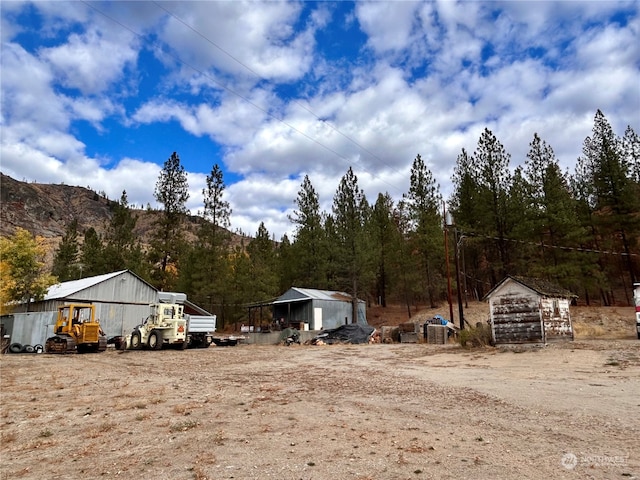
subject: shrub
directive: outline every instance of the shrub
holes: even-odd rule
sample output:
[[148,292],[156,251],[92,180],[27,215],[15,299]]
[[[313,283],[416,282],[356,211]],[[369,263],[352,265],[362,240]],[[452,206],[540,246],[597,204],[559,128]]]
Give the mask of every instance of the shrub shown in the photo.
[[477,323],[475,327],[469,327],[459,332],[459,341],[461,346],[466,348],[479,347],[483,347],[488,345],[492,345],[492,334],[490,326],[487,324]]

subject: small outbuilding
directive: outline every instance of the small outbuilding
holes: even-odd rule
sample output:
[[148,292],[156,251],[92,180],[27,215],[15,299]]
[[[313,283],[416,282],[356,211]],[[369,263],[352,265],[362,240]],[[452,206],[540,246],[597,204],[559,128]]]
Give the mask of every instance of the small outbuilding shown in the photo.
[[571,299],[576,297],[574,294],[550,282],[535,278],[525,277],[507,276],[484,296],[490,306],[490,323],[494,344],[548,343],[556,341],[573,340],[573,331],[569,308]]
[[358,299],[357,318],[353,320],[353,303],[352,296],[343,292],[292,287],[272,303],[274,321],[286,326],[296,326],[303,324],[311,330],[333,329],[343,325],[354,323],[367,326],[366,313],[366,305],[364,301]]
[[158,301],[158,290],[129,270],[124,270],[52,285],[48,290],[43,300],[16,306],[12,314],[0,317],[0,321],[11,338],[11,342],[26,345],[44,344],[47,338],[52,336],[57,314],[58,307],[70,303],[93,303],[96,308],[96,316],[108,337],[129,334],[134,326],[142,322],[149,314],[149,305]]

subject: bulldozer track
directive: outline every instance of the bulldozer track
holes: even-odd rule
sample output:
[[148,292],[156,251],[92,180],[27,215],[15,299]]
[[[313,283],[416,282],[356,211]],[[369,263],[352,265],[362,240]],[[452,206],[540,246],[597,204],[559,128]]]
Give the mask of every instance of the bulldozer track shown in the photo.
[[48,353],[58,354],[73,353],[76,351],[76,343],[74,339],[68,335],[60,334],[53,337],[48,338],[45,345],[45,352]]

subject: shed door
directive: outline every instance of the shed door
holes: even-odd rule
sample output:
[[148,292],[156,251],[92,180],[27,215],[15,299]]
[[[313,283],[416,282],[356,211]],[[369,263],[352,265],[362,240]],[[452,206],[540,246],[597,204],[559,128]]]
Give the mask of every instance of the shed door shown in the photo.
[[321,330],[322,328],[322,308],[320,307],[314,307],[314,320],[313,329],[316,330]]

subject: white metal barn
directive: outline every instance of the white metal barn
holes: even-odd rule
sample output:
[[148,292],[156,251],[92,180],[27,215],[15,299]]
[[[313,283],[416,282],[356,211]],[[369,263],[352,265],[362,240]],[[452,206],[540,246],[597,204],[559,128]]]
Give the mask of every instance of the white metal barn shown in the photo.
[[143,321],[149,314],[149,304],[158,302],[158,290],[129,270],[124,270],[107,274],[57,284],[50,287],[43,300],[18,306],[11,315],[6,315],[0,318],[5,330],[11,337],[11,343],[19,343],[23,345],[43,345],[48,337],[52,336],[57,313],[58,306],[70,303],[93,303],[96,307],[96,316],[108,337],[129,334],[135,326]]

